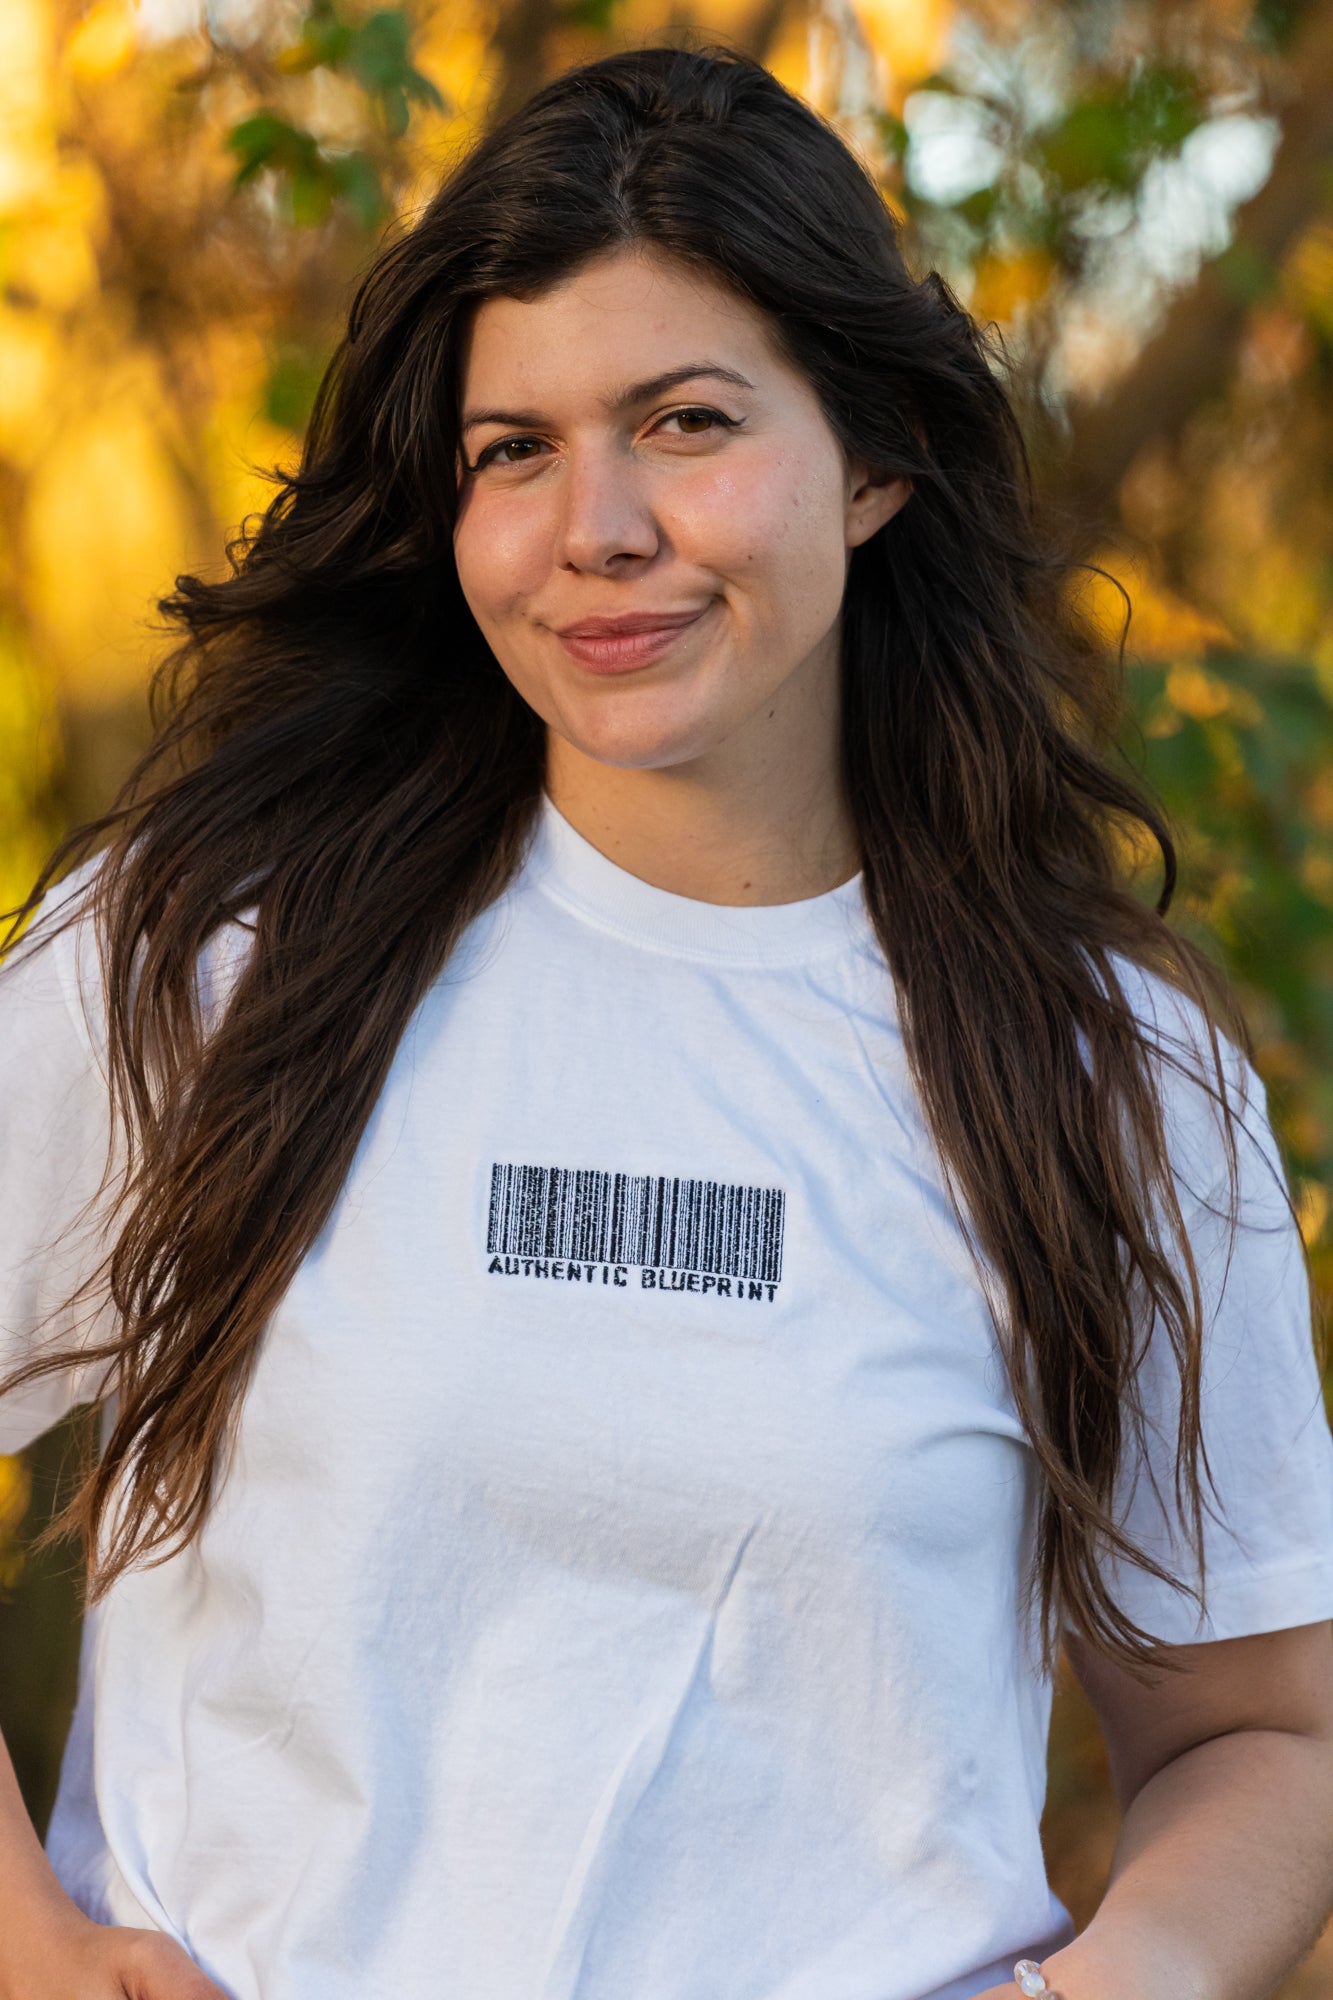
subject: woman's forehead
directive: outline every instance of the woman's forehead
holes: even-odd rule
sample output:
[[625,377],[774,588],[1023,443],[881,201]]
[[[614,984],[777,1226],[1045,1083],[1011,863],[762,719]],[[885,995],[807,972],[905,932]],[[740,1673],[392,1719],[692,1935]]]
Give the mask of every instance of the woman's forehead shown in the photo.
[[715,373],[733,377],[734,389],[755,388],[782,363],[763,313],[713,276],[647,246],[624,246],[593,259],[531,298],[500,296],[482,301],[473,316],[463,354],[462,379],[465,418],[500,398],[508,405],[517,396],[527,401],[558,394],[589,398],[614,410],[651,391],[668,375]]

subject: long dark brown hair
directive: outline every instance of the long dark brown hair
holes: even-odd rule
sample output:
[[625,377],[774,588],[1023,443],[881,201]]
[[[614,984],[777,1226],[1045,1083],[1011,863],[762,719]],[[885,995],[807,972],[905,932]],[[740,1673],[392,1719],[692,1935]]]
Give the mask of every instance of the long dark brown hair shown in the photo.
[[[724,52],[650,48],[568,72],[482,141],[368,271],[320,391],[299,467],[231,553],[224,581],[182,576],[160,608],[183,634],[158,674],[153,745],[109,813],[68,837],[41,875],[19,921],[73,858],[104,850],[88,893],[103,965],[113,1114],[129,1143],[102,1282],[116,1314],[116,1337],[82,1354],[106,1362],[115,1422],[58,1525],[83,1533],[94,1597],[133,1562],[161,1560],[197,1533],[219,1478],[262,1330],[331,1210],[410,1017],[470,921],[501,893],[521,862],[544,780],[544,730],[491,655],[462,596],[454,563],[460,348],[479,300],[536,295],[600,252],[642,242],[702,269],[763,311],[848,453],[914,484],[908,504],[852,558],[843,612],[843,782],[858,835],[868,909],[891,972],[912,1073],[960,1222],[969,1236],[1043,1484],[1035,1567],[1048,1664],[1059,1614],[1137,1672],[1151,1640],[1112,1600],[1100,1565],[1114,1553],[1188,1589],[1123,1537],[1111,1505],[1129,1439],[1144,1436],[1136,1376],[1155,1315],[1174,1352],[1181,1390],[1175,1494],[1201,1556],[1201,1289],[1166,1149],[1160,1071],[1173,1058],[1145,1032],[1116,971],[1126,958],[1191,998],[1208,1029],[1199,1081],[1220,1104],[1234,1220],[1236,1147],[1218,1024],[1249,1054],[1245,1024],[1209,957],[1165,923],[1177,867],[1168,821],[1117,750],[1122,662],[1075,607],[1066,538],[1040,516],[1002,343],[978,327],[937,274],[911,275],[880,191],[833,130],[759,66]],[[247,909],[254,937],[222,1017],[205,1025],[195,989],[202,948]],[[1150,908],[1119,857],[1144,835],[1163,860],[1162,893]],[[11,1381],[66,1365],[65,1352],[40,1355]]]

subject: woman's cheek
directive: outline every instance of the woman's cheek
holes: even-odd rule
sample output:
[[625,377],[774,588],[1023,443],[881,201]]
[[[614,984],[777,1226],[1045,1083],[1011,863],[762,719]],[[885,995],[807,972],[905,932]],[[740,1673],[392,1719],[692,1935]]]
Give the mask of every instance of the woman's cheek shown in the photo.
[[791,524],[791,499],[761,475],[750,480],[728,473],[702,478],[682,495],[678,492],[665,524],[677,555],[702,569],[752,582],[760,572],[779,567],[786,558]]
[[826,439],[812,435],[807,453],[784,446],[767,454],[752,454],[721,469],[699,501],[724,542],[743,549],[747,565],[756,562],[785,566],[798,548],[804,557],[817,551],[826,560],[830,534],[841,547],[844,498],[841,462],[829,452]]
[[485,495],[476,495],[460,518],[454,537],[455,560],[464,594],[477,616],[504,617],[543,579],[550,567],[551,536],[540,509],[489,505]]

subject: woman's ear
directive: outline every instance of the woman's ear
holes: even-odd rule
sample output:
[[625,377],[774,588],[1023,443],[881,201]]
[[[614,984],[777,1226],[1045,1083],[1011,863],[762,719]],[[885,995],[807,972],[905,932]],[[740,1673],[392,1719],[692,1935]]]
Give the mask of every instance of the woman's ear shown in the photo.
[[853,462],[849,469],[848,493],[845,515],[845,533],[847,546],[851,548],[863,544],[898,511],[912,495],[913,483],[908,475],[878,475],[862,462]]

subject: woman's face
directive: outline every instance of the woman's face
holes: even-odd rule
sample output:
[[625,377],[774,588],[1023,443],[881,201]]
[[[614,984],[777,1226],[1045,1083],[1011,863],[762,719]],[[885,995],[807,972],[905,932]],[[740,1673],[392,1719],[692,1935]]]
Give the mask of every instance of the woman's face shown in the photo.
[[630,770],[729,761],[777,722],[784,738],[823,742],[836,727],[837,628],[850,550],[873,534],[910,494],[906,478],[879,485],[846,459],[807,380],[775,347],[764,315],[712,279],[650,249],[633,247],[602,255],[536,298],[485,300],[475,315],[463,365],[461,494],[454,548],[463,592],[504,673],[547,725],[583,756]]

